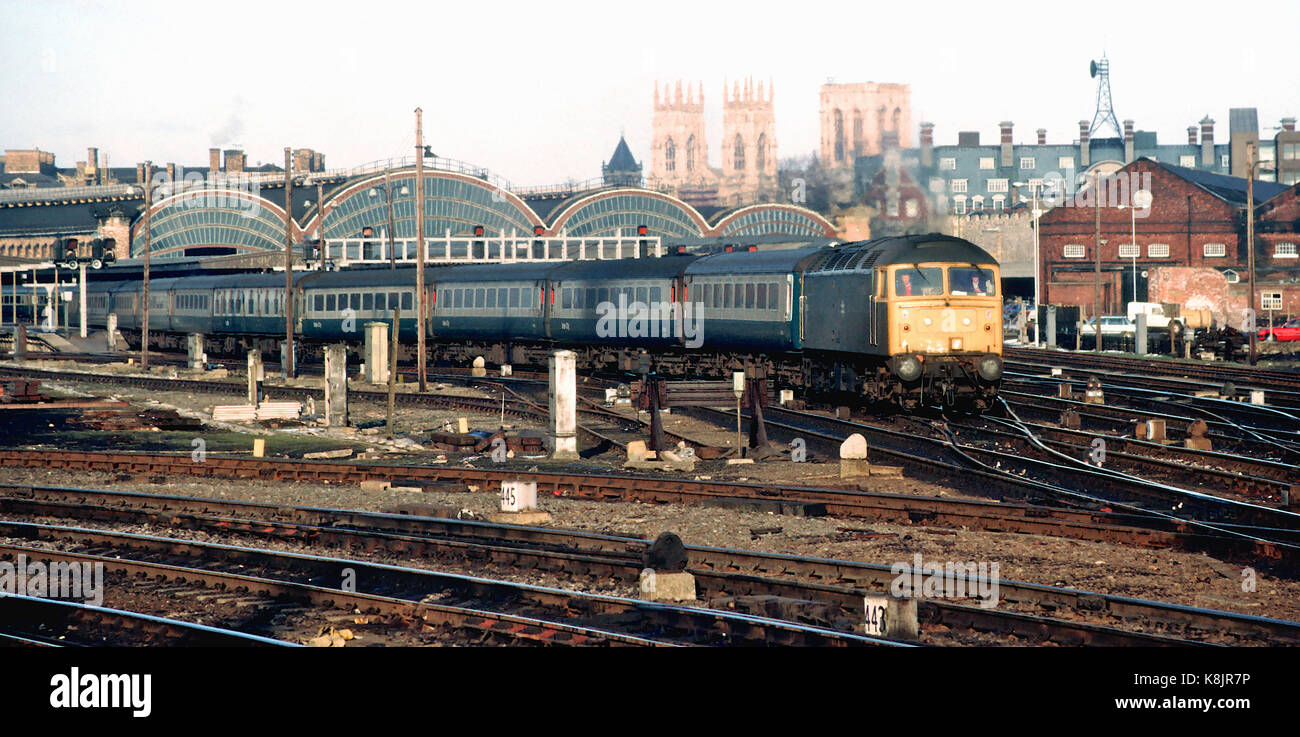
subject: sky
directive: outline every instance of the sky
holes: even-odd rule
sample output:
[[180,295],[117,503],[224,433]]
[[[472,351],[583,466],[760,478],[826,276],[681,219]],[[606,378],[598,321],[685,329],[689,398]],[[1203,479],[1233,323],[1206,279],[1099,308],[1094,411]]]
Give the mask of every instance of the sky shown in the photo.
[[250,163],[283,163],[284,146],[325,152],[327,168],[349,167],[413,153],[416,106],[424,109],[425,142],[440,156],[472,162],[522,187],[594,178],[624,133],[634,155],[649,169],[653,84],[678,79],[704,83],[712,164],[719,164],[722,83],[748,76],[773,82],[779,157],[811,154],[819,147],[818,89],[826,80],[910,83],[914,122],[932,121],[938,145],[955,143],[958,130],[979,130],[983,142],[996,143],[999,120],[1014,121],[1016,143],[1034,142],[1036,128],[1047,128],[1049,142],[1072,142],[1080,120],[1093,118],[1095,89],[1087,63],[1105,53],[1110,60],[1115,112],[1168,143],[1185,142],[1186,128],[1208,114],[1216,120],[1216,141],[1227,142],[1228,107],[1257,107],[1263,137],[1285,116],[1300,117],[1300,66],[1288,44],[1300,22],[1300,3],[1155,2],[1108,4],[1106,12],[1081,10],[1081,3],[813,2],[522,2],[495,0],[460,2],[298,2],[227,0],[219,3],[56,0],[0,0],[0,148],[38,148],[56,153],[58,166],[71,167],[96,145],[112,167],[148,160],[206,167],[209,147],[243,148]]

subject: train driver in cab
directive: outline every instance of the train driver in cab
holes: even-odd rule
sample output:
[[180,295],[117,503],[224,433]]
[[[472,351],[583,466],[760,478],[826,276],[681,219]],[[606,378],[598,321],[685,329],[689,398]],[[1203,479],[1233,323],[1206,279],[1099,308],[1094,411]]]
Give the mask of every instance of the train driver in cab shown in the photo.
[[928,278],[924,272],[937,272],[937,269],[924,269],[911,268],[896,270],[896,287],[895,292],[896,296],[931,296],[940,294],[941,288],[935,283],[934,279]]

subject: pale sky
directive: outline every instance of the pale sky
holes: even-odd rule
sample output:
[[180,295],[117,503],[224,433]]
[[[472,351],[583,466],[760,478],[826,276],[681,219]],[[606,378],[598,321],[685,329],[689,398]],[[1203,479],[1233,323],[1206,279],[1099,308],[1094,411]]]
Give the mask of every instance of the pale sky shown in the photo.
[[980,130],[983,142],[996,143],[998,121],[1013,120],[1016,143],[1033,142],[1036,127],[1047,128],[1049,142],[1070,142],[1077,134],[1077,120],[1092,118],[1095,88],[1087,62],[1108,53],[1116,114],[1158,134],[1160,143],[1184,142],[1187,128],[1208,113],[1216,122],[1216,140],[1226,143],[1229,107],[1257,107],[1264,137],[1286,116],[1300,117],[1300,67],[1289,41],[1300,26],[1300,3],[1147,2],[1098,4],[1088,12],[1081,3],[865,2],[523,2],[491,0],[460,2],[177,2],[0,0],[0,147],[53,150],[59,166],[72,167],[94,145],[118,167],[145,160],[206,166],[210,146],[245,149],[250,162],[282,162],[284,146],[322,150],[331,169],[412,153],[415,106],[423,106],[426,141],[437,154],[484,166],[520,186],[596,177],[622,131],[648,169],[653,80],[704,81],[710,124],[709,157],[718,164],[723,79],[774,79],[779,157],[808,154],[818,149],[818,88],[826,79],[910,83],[914,122],[935,122],[937,144],[955,143],[958,130]]

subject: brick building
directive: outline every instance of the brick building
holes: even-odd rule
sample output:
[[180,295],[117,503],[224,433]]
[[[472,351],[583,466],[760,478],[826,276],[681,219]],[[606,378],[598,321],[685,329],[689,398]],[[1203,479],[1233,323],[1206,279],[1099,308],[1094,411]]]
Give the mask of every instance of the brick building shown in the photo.
[[[1246,179],[1195,170],[1141,158],[1124,167],[1098,187],[1101,217],[1101,314],[1120,314],[1128,301],[1154,301],[1210,310],[1219,324],[1240,325],[1247,306],[1247,259],[1245,231]],[[1089,188],[1041,217],[1040,248],[1040,277],[1043,303],[1080,306],[1089,315],[1098,314],[1094,193]],[[1257,291],[1262,295],[1277,293],[1278,308],[1295,307],[1298,273],[1294,254],[1300,216],[1295,187],[1256,180],[1253,193],[1260,233],[1256,240]],[[1153,196],[1149,209],[1132,209],[1133,194],[1142,188]]]

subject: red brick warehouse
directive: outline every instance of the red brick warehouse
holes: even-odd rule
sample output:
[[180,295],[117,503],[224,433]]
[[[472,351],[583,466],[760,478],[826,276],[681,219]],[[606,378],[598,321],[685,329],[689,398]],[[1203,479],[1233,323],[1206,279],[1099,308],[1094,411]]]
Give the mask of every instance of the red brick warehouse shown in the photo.
[[[1101,314],[1122,314],[1128,301],[1150,301],[1177,304],[1186,308],[1210,310],[1218,324],[1239,325],[1248,301],[1245,224],[1246,179],[1188,169],[1143,158],[1132,162],[1101,182]],[[1079,305],[1088,315],[1097,314],[1096,291],[1095,210],[1090,191],[1050,210],[1041,217],[1040,274],[1044,304]],[[1275,301],[1264,296],[1279,293],[1278,300],[1294,314],[1300,294],[1300,274],[1294,254],[1300,215],[1295,187],[1257,180],[1254,184],[1257,226],[1256,249],[1257,290],[1256,309],[1265,312]],[[1147,188],[1152,196],[1149,209],[1132,210],[1133,192]]]

